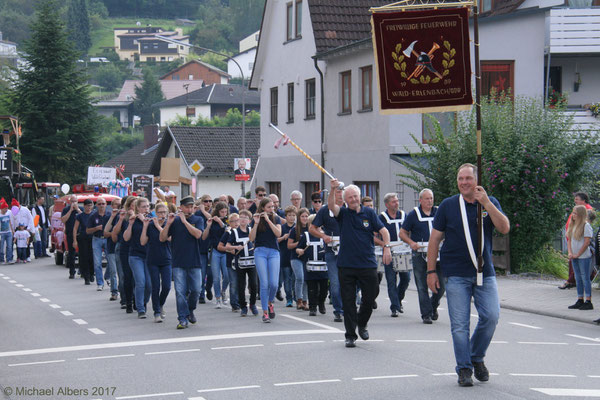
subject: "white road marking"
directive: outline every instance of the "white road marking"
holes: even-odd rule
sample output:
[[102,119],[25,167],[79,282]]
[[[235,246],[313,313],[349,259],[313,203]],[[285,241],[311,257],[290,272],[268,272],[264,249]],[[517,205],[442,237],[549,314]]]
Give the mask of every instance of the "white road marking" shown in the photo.
[[248,386],[227,387],[220,388],[206,389],[197,390],[198,393],[217,392],[221,391],[240,390],[251,389],[260,388],[260,386],[258,385],[250,385]]
[[30,292],[33,290],[29,288],[23,288],[22,290],[26,292]]
[[397,339],[396,342],[413,343],[447,343],[447,340],[433,340],[417,339],[413,340],[403,339]]
[[11,278],[7,276],[4,276],[3,279],[6,280],[10,280]]
[[311,381],[291,382],[279,383],[275,383],[274,386],[285,386],[300,385],[311,384],[328,383],[341,382],[341,380],[339,379],[332,379],[328,380],[319,380]]
[[451,372],[453,373],[433,373],[432,376],[455,376],[457,375],[456,372]]
[[121,355],[113,355],[105,356],[91,357],[77,358],[78,361],[90,360],[105,359],[117,358],[126,357],[132,357],[136,355],[134,354],[123,354]]
[[577,345],[588,346],[600,346],[600,343],[577,343]]
[[169,354],[176,353],[195,352],[200,351],[200,349],[187,349],[185,350],[181,350],[165,351],[153,352],[149,352],[143,353],[146,355],[152,355]]
[[32,293],[29,293],[34,297],[40,297],[42,296],[38,293],[34,293],[36,292]]
[[73,323],[74,322],[79,325],[83,325],[88,324],[88,322],[82,319],[73,319]]
[[4,276],[5,275],[0,273],[0,276]]
[[311,321],[301,318],[288,314],[278,314],[281,316],[312,325],[335,332],[339,333],[342,332],[342,331],[334,327],[329,326],[324,324],[316,323],[318,322]]
[[59,312],[65,316],[74,316],[72,315],[74,314],[69,311],[61,311]]
[[49,306],[54,309],[58,309],[62,307],[61,306],[56,304],[50,304]]
[[9,280],[9,284],[10,283],[14,284],[18,282],[14,280]]
[[64,360],[53,360],[49,361],[31,362],[27,363],[9,364],[7,365],[10,367],[18,366],[37,365],[41,364],[58,363],[66,361]]
[[23,284],[17,284],[14,286],[21,288],[25,287],[24,286]]
[[578,335],[572,334],[566,334],[566,336],[568,336],[581,339],[597,342],[600,342],[600,338],[592,338]]
[[46,298],[40,298],[39,300],[42,302],[47,303],[51,302],[52,301]]
[[510,373],[509,375],[513,376],[526,377],[545,377],[566,378],[576,378],[576,376],[575,375],[565,374],[539,374],[519,373]]
[[535,329],[538,330],[543,329],[543,328],[535,326],[525,324],[514,322],[509,322],[509,324],[513,325],[527,328],[531,329]]
[[600,378],[600,375],[589,375],[586,377],[593,378]]
[[562,342],[516,342],[519,344],[539,345],[568,345],[568,343]]
[[253,345],[244,345],[232,346],[214,347],[210,349],[213,350],[219,350],[232,349],[245,348],[260,347],[264,347],[264,345],[262,344],[255,344]]
[[492,344],[508,344],[508,341],[491,341]]
[[116,397],[117,400],[135,399],[142,398],[159,397],[166,396],[181,395],[185,393],[183,392],[170,392],[166,393],[156,393],[152,394],[138,395],[124,396]]
[[356,377],[351,379],[357,381],[362,380],[369,380],[388,379],[405,378],[414,377],[418,377],[419,375],[412,374],[410,375],[402,375],[382,376],[361,377]]
[[580,397],[600,397],[600,390],[590,389],[576,389],[554,388],[532,388],[530,389],[536,391],[552,396],[557,396]]
[[106,333],[105,332],[97,328],[88,328],[89,331],[97,335],[101,335]]
[[216,340],[237,339],[294,335],[334,334],[340,333],[336,330],[318,330],[305,330],[267,331],[229,334],[199,336],[159,339],[123,342],[82,345],[35,349],[0,352],[0,358],[27,355],[57,353],[103,349],[143,346],[153,346],[165,344],[199,342]]
[[303,344],[323,343],[324,343],[324,341],[318,340],[316,341],[307,341],[289,342],[285,342],[275,343],[276,346],[292,345]]

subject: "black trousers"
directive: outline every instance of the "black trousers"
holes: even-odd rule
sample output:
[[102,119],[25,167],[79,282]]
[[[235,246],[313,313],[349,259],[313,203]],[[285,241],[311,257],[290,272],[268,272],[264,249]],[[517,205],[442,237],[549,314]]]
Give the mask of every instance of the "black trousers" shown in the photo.
[[[348,338],[357,339],[356,329],[357,325],[361,327],[366,327],[372,313],[374,302],[379,293],[378,275],[376,268],[356,268],[338,267],[338,274],[340,282],[341,295],[344,313],[345,337]],[[356,290],[358,284],[361,288],[362,298],[360,307],[357,314],[356,299]]]
[[75,267],[75,256],[76,252],[73,245],[73,235],[71,234],[67,234],[66,237],[66,241],[67,245],[66,247],[67,253],[66,262],[66,266],[69,270],[69,272],[70,276],[74,276],[76,272]]
[[250,296],[250,304],[251,306],[256,304],[257,292],[257,277],[256,268],[239,268],[236,270],[237,276],[237,285],[239,306],[242,308],[247,307],[246,296],[245,297],[246,287],[246,275],[248,278],[248,284]]
[[328,291],[328,279],[320,279],[318,280],[306,280],[307,285],[308,289],[308,294],[309,308],[311,311],[316,310],[319,304],[324,304],[327,297]]
[[129,254],[120,252],[119,255],[121,262],[123,273],[123,283],[125,298],[125,302],[127,306],[132,306],[134,302],[134,280],[132,271],[129,262]]
[[86,281],[89,281],[94,272],[93,260],[92,237],[88,236],[78,235],[77,240],[78,245],[79,267],[81,275]]

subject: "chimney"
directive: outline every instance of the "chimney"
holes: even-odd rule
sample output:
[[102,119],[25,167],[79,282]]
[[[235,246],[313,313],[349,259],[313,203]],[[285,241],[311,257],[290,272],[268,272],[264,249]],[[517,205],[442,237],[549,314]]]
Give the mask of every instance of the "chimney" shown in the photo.
[[159,131],[159,127],[156,123],[156,125],[147,125],[143,127],[144,137],[144,150],[147,150],[158,143]]

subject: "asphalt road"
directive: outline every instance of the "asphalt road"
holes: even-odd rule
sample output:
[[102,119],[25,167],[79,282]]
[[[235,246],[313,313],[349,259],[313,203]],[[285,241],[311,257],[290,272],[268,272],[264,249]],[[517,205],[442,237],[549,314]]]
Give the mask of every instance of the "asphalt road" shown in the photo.
[[[592,325],[526,313],[504,310],[486,361],[492,375],[488,383],[477,383],[471,389],[457,386],[449,324],[444,299],[440,311],[440,319],[432,325],[423,325],[420,320],[416,292],[410,290],[404,303],[405,313],[391,319],[384,280],[378,300],[379,308],[374,313],[369,326],[371,341],[358,341],[355,349],[344,348],[343,324],[334,323],[330,305],[327,314],[316,317],[276,304],[277,316],[271,324],[263,324],[258,316],[243,318],[227,309],[216,310],[212,304],[200,305],[196,313],[198,324],[182,331],[176,330],[176,315],[173,289],[165,308],[167,315],[165,323],[157,324],[150,318],[142,320],[119,309],[119,302],[108,302],[109,291],[97,292],[94,285],[84,287],[82,279],[68,280],[66,268],[52,265],[52,259],[42,259],[30,264],[0,265],[0,398],[9,399],[315,399],[462,399],[467,398],[502,399],[600,398],[600,329]],[[473,325],[478,316],[473,308]]]

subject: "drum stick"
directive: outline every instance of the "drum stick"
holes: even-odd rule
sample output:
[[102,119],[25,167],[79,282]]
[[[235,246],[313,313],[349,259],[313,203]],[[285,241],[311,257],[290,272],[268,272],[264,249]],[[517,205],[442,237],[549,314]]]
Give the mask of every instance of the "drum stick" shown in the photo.
[[[316,161],[301,148],[290,138],[286,135],[272,123],[269,123],[269,126],[278,132],[282,137],[287,138],[289,143],[296,149],[323,173],[327,175],[332,180],[337,179],[326,170]],[[344,183],[340,181],[339,184],[339,189],[343,189]]]

